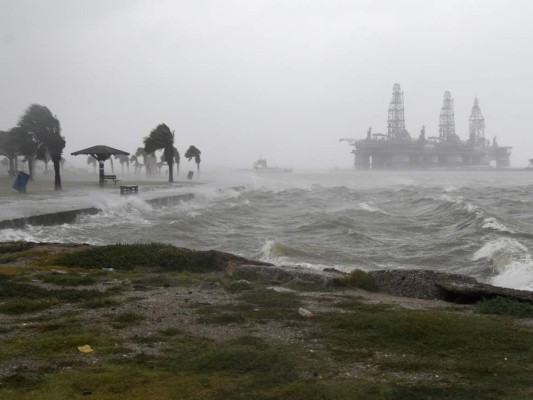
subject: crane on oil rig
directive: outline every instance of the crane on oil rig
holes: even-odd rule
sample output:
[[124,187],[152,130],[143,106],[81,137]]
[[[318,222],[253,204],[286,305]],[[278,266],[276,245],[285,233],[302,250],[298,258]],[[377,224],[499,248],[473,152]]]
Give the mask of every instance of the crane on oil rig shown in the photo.
[[[343,138],[339,139],[339,142],[343,142],[343,141],[347,142],[351,145],[353,145],[357,139],[353,138]],[[370,140],[371,140],[372,136],[372,127],[369,127],[367,131],[367,139]]]
[[348,144],[352,144],[357,140],[353,138],[342,138],[338,140],[340,141],[338,142],[342,142],[344,141],[350,143]]

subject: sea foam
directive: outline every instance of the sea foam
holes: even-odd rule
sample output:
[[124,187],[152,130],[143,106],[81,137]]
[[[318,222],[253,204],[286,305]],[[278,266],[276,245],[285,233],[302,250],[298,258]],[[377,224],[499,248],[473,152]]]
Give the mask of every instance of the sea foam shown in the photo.
[[516,240],[509,238],[500,238],[488,242],[472,256],[474,260],[486,259],[491,261],[493,266],[493,275],[490,279],[490,283],[498,286],[524,290],[533,290],[533,260],[526,247]]

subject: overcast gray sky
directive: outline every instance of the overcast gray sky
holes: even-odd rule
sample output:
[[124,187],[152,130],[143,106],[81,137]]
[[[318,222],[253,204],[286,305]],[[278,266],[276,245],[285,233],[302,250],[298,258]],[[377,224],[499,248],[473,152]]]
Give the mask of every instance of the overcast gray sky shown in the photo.
[[354,162],[348,145],[337,141],[343,137],[364,137],[369,125],[377,132],[386,130],[387,110],[394,82],[400,83],[404,93],[406,126],[417,137],[421,126],[426,124],[427,136],[438,133],[438,118],[444,91],[449,90],[455,100],[456,132],[466,140],[469,114],[476,94],[486,121],[486,138],[498,137],[499,144],[513,146],[512,166],[524,166],[533,155],[533,22],[533,0],[452,0],[440,1],[418,0],[218,0],[0,0],[0,129],[9,130],[32,102],[47,106],[60,119],[67,144],[64,154],[96,144],[105,144],[132,152],[142,144],[142,138],[160,123],[165,123],[176,132],[176,144],[181,153],[192,143],[202,150],[204,167],[249,167],[261,153],[275,165],[298,168],[350,168]]

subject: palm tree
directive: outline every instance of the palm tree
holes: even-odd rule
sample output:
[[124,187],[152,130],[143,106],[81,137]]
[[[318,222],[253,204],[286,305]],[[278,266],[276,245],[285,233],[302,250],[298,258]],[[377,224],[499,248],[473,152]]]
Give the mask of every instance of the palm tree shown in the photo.
[[145,167],[145,169],[146,175],[150,175],[149,167],[147,164],[147,157],[148,155],[144,148],[140,147],[138,148],[137,149],[135,155],[137,158],[138,160],[138,157],[142,157],[143,159],[143,164]]
[[179,169],[180,159],[180,155],[177,149],[174,146],[174,160],[176,164],[177,170],[177,176],[179,176]]
[[33,135],[29,134],[22,128],[17,126],[11,129],[10,132],[18,148],[18,153],[25,157],[23,161],[28,163],[28,169],[30,177],[30,180],[33,180],[34,172],[34,164],[39,146]]
[[96,173],[96,170],[97,162],[96,158],[91,155],[90,154],[87,158],[87,164],[93,166],[93,172]]
[[19,126],[23,128],[26,132],[34,134],[36,140],[42,144],[48,151],[53,162],[55,175],[54,186],[55,190],[62,190],[60,171],[60,164],[62,153],[66,143],[65,139],[61,135],[61,129],[59,120],[55,117],[47,107],[36,104],[32,104],[19,119]]
[[36,155],[36,159],[43,162],[45,167],[45,171],[44,172],[46,176],[48,173],[48,164],[51,160],[51,159],[50,155],[47,149],[41,144],[39,144]]
[[152,153],[163,148],[163,158],[167,163],[169,167],[169,182],[173,182],[173,178],[174,138],[174,134],[166,124],[161,124],[151,131],[150,135],[144,138],[144,149],[146,153]]
[[118,159],[121,165],[122,173],[124,173],[124,164],[126,164],[128,172],[129,174],[129,158],[127,155],[121,154],[115,156],[115,159]]
[[198,174],[200,171],[200,164],[201,160],[200,157],[201,151],[197,148],[196,147],[191,145],[188,149],[185,154],[185,158],[186,158],[190,161],[193,157],[195,160],[196,165],[197,163],[197,168]]
[[129,162],[132,163],[133,163],[134,169],[134,174],[138,174],[137,173],[140,169],[142,165],[138,162],[138,158],[136,155],[132,155],[130,158]]
[[9,175],[14,177],[17,167],[16,163],[17,161],[17,156],[19,151],[19,147],[17,142],[15,133],[11,130],[7,132],[0,131],[0,154],[6,157],[9,161]]

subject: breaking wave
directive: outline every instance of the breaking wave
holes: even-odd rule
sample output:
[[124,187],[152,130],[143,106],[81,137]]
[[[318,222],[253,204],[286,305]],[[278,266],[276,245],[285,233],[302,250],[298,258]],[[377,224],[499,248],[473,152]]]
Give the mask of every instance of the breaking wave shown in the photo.
[[[278,264],[307,266],[313,268],[330,266],[341,269],[426,268],[466,274],[502,286],[533,289],[533,264],[529,249],[533,248],[533,209],[529,186],[514,178],[503,179],[499,187],[493,179],[469,181],[473,175],[447,174],[413,174],[409,176],[374,173],[361,174],[344,171],[339,173],[273,174],[266,176],[251,174],[236,174],[228,179],[187,186],[151,186],[137,196],[124,197],[94,191],[88,196],[64,194],[43,198],[29,196],[21,202],[2,200],[2,212],[12,218],[23,216],[22,211],[35,207],[35,213],[46,206],[50,212],[72,209],[76,207],[96,207],[101,211],[92,215],[79,215],[73,223],[53,226],[27,226],[22,229],[0,229],[0,240],[23,240],[39,242],[69,242],[99,244],[159,241],[196,249],[217,249]],[[194,198],[185,201],[153,203],[150,199],[194,193]]]
[[492,275],[489,279],[490,283],[499,286],[527,290],[533,290],[533,259],[525,246],[516,240],[509,238],[499,238],[488,242],[474,254],[473,260],[486,259],[492,263]]

